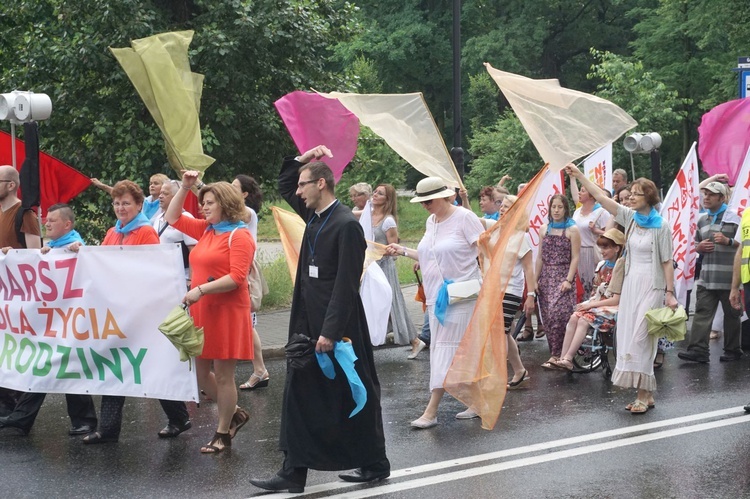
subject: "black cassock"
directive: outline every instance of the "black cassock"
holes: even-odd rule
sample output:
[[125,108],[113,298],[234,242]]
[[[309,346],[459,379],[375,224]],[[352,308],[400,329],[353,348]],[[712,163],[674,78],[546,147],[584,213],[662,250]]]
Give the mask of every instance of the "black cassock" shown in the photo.
[[[348,418],[355,406],[345,374],[335,360],[336,377],[332,381],[325,377],[315,360],[302,370],[288,365],[283,401],[280,436],[280,448],[287,453],[285,466],[329,470],[352,469],[380,462],[386,457],[380,400],[380,387],[375,368],[369,334],[359,289],[366,247],[363,230],[348,208],[337,201],[318,217],[296,194],[300,163],[291,158],[285,158],[279,178],[280,194],[307,223],[300,253],[291,312],[289,336],[298,333],[317,339],[321,335],[335,342],[345,337],[350,339],[357,357],[355,368],[367,391],[367,401],[363,409],[353,417]],[[318,277],[311,277],[309,269],[312,264],[312,248]]]

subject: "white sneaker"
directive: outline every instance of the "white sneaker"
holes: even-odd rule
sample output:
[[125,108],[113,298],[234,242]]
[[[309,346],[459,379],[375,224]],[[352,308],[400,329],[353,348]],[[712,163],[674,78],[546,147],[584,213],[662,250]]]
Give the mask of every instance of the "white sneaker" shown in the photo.
[[468,407],[465,411],[460,412],[456,414],[455,418],[458,420],[464,420],[473,419],[479,417],[477,413]]
[[408,356],[407,359],[411,360],[415,359],[422,350],[427,347],[426,343],[421,340],[420,339],[418,344]]

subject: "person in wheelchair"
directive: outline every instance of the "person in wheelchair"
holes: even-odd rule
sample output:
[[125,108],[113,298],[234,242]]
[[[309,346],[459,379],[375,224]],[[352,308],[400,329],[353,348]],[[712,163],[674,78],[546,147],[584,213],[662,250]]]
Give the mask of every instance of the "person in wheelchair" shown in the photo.
[[608,292],[608,287],[612,276],[615,263],[622,253],[625,241],[625,236],[620,230],[612,228],[608,230],[597,239],[596,243],[602,255],[602,260],[597,264],[594,282],[595,286],[590,299],[577,305],[567,324],[561,356],[554,364],[560,368],[571,371],[575,368],[573,359],[583,342],[590,327],[598,328],[600,332],[605,333],[613,329],[615,325],[615,318],[621,295]]

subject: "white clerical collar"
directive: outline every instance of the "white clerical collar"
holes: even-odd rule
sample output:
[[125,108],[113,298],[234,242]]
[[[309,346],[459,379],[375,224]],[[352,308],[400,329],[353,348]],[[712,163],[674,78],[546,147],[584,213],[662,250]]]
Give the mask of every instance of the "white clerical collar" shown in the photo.
[[316,215],[320,216],[321,214],[322,213],[329,209],[337,200],[334,197],[334,200],[321,210],[316,210],[315,213]]

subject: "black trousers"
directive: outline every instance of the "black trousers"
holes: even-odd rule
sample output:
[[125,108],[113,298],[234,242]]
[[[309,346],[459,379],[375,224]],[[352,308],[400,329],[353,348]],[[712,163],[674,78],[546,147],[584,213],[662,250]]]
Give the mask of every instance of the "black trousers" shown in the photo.
[[[304,467],[293,467],[289,466],[286,452],[284,452],[284,456],[285,456],[282,468],[277,474],[279,476],[297,485],[304,486],[306,483],[308,468]],[[383,459],[375,463],[365,466],[361,466],[363,470],[376,472],[390,471],[390,461],[386,458]]]
[[[18,400],[13,411],[5,418],[5,424],[23,429],[27,433],[31,430],[41,407],[46,397],[46,393],[24,393]],[[97,424],[97,418],[94,404],[91,396],[87,395],[66,394],[67,409],[72,426],[75,427],[86,425],[96,428]]]
[[[102,396],[100,415],[100,432],[103,436],[112,437],[119,437],[122,423],[122,411],[126,397],[120,396],[105,396]],[[159,401],[170,423],[176,426],[182,426],[188,421],[189,417],[186,405],[183,401],[161,400]]]

